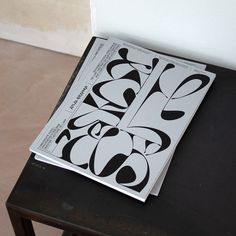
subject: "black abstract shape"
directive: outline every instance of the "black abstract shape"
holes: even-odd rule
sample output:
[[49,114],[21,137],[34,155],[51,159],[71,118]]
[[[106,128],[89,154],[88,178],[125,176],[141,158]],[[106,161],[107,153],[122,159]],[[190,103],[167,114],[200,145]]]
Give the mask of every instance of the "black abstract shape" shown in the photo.
[[101,87],[106,84],[114,80],[110,80],[106,81],[100,82],[96,84],[92,87],[93,92],[99,97],[105,100],[107,100],[102,94],[100,91]]
[[133,70],[129,72],[121,78],[119,79],[127,79],[137,82],[140,86],[141,84],[140,76],[137,70]]
[[116,179],[117,183],[121,184],[130,183],[134,181],[135,181],[136,177],[136,175],[133,169],[129,166],[125,166],[121,168],[118,172],[116,176]]
[[150,175],[150,170],[149,165],[144,155],[143,155],[139,152],[135,150],[133,150],[133,153],[138,153],[143,157],[146,162],[147,167],[147,171],[145,176],[143,180],[138,184],[134,186],[125,186],[135,191],[140,192],[141,192],[144,187],[145,187],[148,182]]
[[73,130],[74,130],[85,127],[95,122],[96,122],[96,120],[89,123],[85,125],[81,126],[76,126],[75,123],[76,121],[82,117],[83,117],[93,112],[90,112],[85,114],[72,118],[72,120],[71,118],[67,125],[68,129]]
[[194,93],[200,90],[204,87],[209,83],[210,79],[208,76],[201,74],[194,74],[192,75],[191,75],[181,82],[179,86],[177,87],[172,96],[179,90],[182,86],[190,81],[196,80],[200,80],[201,81],[201,85],[193,91],[189,93],[182,96],[176,98],[172,98],[172,99],[176,99],[180,98],[185,97]]
[[171,63],[168,63],[165,67],[163,71],[162,72],[162,73],[166,71],[175,67],[175,65]]
[[157,151],[160,152],[166,149],[170,146],[171,142],[171,140],[169,136],[164,132],[160,130],[154,128],[143,126],[129,126],[129,128],[140,128],[150,130],[157,134],[160,138],[162,143],[160,145],[160,149]]
[[139,105],[139,109],[136,112],[137,115],[138,111],[149,98],[151,96],[155,93],[158,92],[162,93],[165,97],[167,97],[162,91],[160,87],[160,78],[162,74],[166,71],[175,67],[175,65],[171,63],[168,63],[165,67],[162,72],[159,76],[157,80],[156,80],[154,84],[145,98],[142,102],[140,106]]
[[[165,110],[166,107],[171,100],[182,98],[190,95],[200,90],[208,84],[210,80],[208,76],[200,74],[193,74],[183,80],[175,90],[170,97],[168,101],[164,107],[161,113],[161,117],[165,120],[173,120],[181,118],[186,113],[183,111],[178,111],[174,110],[170,111],[171,110]],[[191,92],[188,93],[182,96],[176,97],[175,98],[173,97],[178,90],[187,83],[194,80],[200,80],[201,82],[200,86],[199,86]]]
[[183,115],[184,117],[185,112],[181,111],[171,110],[162,110],[161,115],[162,119],[167,120],[175,120],[181,118]]
[[161,89],[160,84],[160,78],[164,72],[175,67],[175,65],[170,63],[168,63],[163,70],[162,73],[161,73],[156,81],[149,92],[142,104],[142,106],[144,102],[153,94],[157,92],[161,92],[163,95],[167,97],[163,92]]
[[154,69],[157,64],[159,61],[159,59],[158,58],[154,58],[152,62],[152,68]]
[[128,89],[127,88],[123,94],[123,96],[127,104],[127,107],[129,107],[133,101],[135,99],[136,95],[133,89],[129,88]]
[[[90,156],[89,167],[90,169],[93,174],[97,175],[95,172],[95,165],[94,167],[95,162],[95,158],[97,149],[100,142],[104,137],[110,137],[115,136],[119,133],[119,129],[115,127],[113,127],[107,131],[101,138],[98,142],[92,153],[91,158]],[[122,154],[118,154],[113,157],[112,158],[108,163],[110,162],[110,164],[106,164],[109,166],[105,166],[103,171],[100,173],[102,178],[103,175],[106,176],[108,172],[109,173],[111,174],[113,172],[109,169],[117,168],[119,168],[119,165],[123,165],[122,164],[128,157]],[[116,167],[111,167],[111,164],[114,164],[115,166]],[[99,174],[98,176],[100,176]],[[123,159],[123,162],[122,161]],[[118,164],[118,167],[117,166]]]
[[123,59],[127,60],[128,50],[127,48],[121,48],[121,50],[120,48],[118,52],[119,54]]
[[102,109],[102,110],[107,112],[117,117],[121,120],[124,115],[124,112],[122,111],[117,111],[105,109]]
[[113,127],[109,129],[103,136],[103,138],[106,137],[110,137],[115,136],[119,133],[119,129],[115,127]]
[[112,174],[119,169],[122,164],[126,161],[129,156],[125,155],[121,153],[119,153],[117,154],[111,158],[104,168],[103,169],[100,174],[97,175],[100,177],[104,177],[108,176]]
[[[97,138],[97,136],[99,136],[101,132],[102,128],[102,126],[100,122],[97,122],[95,123],[89,127],[88,131],[87,131],[90,136],[96,138]],[[99,131],[98,129],[97,133],[95,133],[96,136],[94,136],[92,132],[99,124],[101,125]]]
[[145,142],[145,149],[151,144],[154,142],[147,140]]
[[[84,137],[88,136],[87,135],[84,135],[77,137],[71,140],[63,147],[61,159],[62,159],[71,163],[72,163],[71,160],[70,155],[71,157],[71,151],[73,147],[77,142],[78,141]],[[88,167],[88,163],[83,163],[85,164],[77,165],[77,166],[81,167],[83,169],[87,169]],[[82,153],[78,154],[76,155],[82,155]]]
[[118,105],[118,104],[113,102],[109,100],[105,97],[103,95],[100,90],[101,88],[101,87],[110,82],[113,82],[110,80],[108,81],[101,82],[93,86],[93,92],[99,97],[107,101],[108,103],[105,105],[113,106],[114,108],[121,109],[127,108],[131,103],[134,99],[136,95],[135,91],[131,88],[128,88],[124,91],[123,96],[127,104],[126,106]]
[[68,141],[69,140],[71,139],[71,135],[69,130],[67,129],[66,129],[62,131],[55,141],[56,144],[58,144],[63,137],[66,137]]
[[[146,156],[157,153],[158,151],[159,153],[159,149],[154,152],[153,152],[149,154],[148,155],[146,151],[149,145],[153,144],[154,142],[147,140],[145,142],[145,152],[144,152]],[[162,145],[155,143],[157,145],[160,147]]]
[[[119,169],[124,163],[133,153],[137,153],[141,155],[144,159],[146,162],[147,168],[147,172],[143,180],[138,184],[134,186],[125,186],[136,191],[140,192],[146,185],[149,179],[150,172],[148,163],[144,155],[138,151],[133,149],[131,154],[130,155],[126,155],[122,153],[118,153],[110,158],[110,159],[106,164],[100,173],[98,174],[95,173],[95,161],[97,149],[101,140],[105,137],[110,137],[118,134],[119,130],[118,128],[111,128],[111,129],[107,131],[99,141],[93,151],[90,158],[89,163],[89,168],[91,172],[95,175],[99,177],[106,177],[116,172],[117,170],[121,171],[118,177],[116,177],[117,180],[120,184],[126,182],[124,183],[132,182],[135,180],[136,176],[133,170],[126,168],[123,167],[119,170]],[[131,135],[132,139],[133,135]]]
[[89,93],[84,100],[83,103],[85,103],[94,107],[98,108],[98,106],[96,102],[93,98],[90,93]]
[[[152,66],[136,62],[132,61],[127,58],[128,53],[128,49],[126,48],[121,48],[118,52],[119,54],[122,59],[117,59],[112,61],[107,64],[107,68],[106,69],[109,75],[113,78],[114,78],[112,74],[112,70],[115,66],[123,64],[129,64],[133,69],[138,71],[142,73],[147,75],[151,74],[151,73],[154,68],[153,66],[156,66],[157,62],[158,64],[158,59],[156,58],[154,58],[152,62]],[[146,69],[151,70],[149,73],[146,73],[137,69],[134,65],[141,65],[145,67]]]
[[[106,123],[101,121],[96,121],[95,123],[90,126],[87,132],[89,133],[87,134],[96,139],[97,139],[97,138],[100,134],[102,129],[106,126],[110,126]],[[94,129],[99,123],[100,124],[100,128],[97,132],[97,133],[94,134],[97,136],[94,136],[92,132]]]
[[99,97],[107,101],[108,103],[105,105],[109,105],[119,109],[123,109],[126,108],[126,107],[119,105],[109,100],[105,97],[103,95],[100,90],[102,86],[106,84],[107,83],[111,82],[113,80],[108,80],[110,81],[105,81],[95,84],[92,89],[95,94]]

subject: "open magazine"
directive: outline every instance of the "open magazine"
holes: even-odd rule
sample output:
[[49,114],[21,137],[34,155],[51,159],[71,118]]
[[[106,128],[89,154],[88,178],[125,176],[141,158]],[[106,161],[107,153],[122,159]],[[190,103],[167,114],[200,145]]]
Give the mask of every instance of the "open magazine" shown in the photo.
[[63,102],[40,133],[29,149],[36,154],[35,158],[79,173],[144,202],[150,193],[158,195],[163,181],[175,149],[184,132],[213,81],[216,74],[204,71],[205,65],[177,59],[154,52],[114,38],[109,38],[108,40],[96,39]]

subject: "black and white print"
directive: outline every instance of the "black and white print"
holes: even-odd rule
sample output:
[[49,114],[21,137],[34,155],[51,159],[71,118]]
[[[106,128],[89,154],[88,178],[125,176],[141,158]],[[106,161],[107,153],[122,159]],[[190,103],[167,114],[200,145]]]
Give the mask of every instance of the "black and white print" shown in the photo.
[[171,157],[175,148],[188,124],[193,116],[214,79],[214,74],[193,68],[187,65],[119,40],[111,38],[107,41],[99,55],[91,64],[84,75],[77,92],[74,88],[74,93],[62,109],[53,116],[32,145],[31,150],[36,153],[86,176],[96,180],[142,201],[146,199]]

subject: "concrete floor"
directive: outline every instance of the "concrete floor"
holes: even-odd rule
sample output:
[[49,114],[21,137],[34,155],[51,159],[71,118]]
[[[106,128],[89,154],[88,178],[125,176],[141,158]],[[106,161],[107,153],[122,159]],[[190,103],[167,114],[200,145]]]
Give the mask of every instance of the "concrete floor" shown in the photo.
[[[0,156],[0,221],[1,225],[0,230],[0,235],[9,236],[14,234],[5,206],[5,202],[27,160],[30,153],[28,149],[34,139],[47,121],[50,114],[73,71],[79,59],[75,57],[37,48],[0,39]],[[36,235],[61,235],[62,231],[48,226],[34,223]]]

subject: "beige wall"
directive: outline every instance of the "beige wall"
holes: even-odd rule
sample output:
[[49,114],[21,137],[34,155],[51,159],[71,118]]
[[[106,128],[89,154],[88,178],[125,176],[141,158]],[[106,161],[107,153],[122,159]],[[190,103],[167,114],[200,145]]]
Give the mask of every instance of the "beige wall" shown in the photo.
[[90,13],[89,0],[0,0],[0,37],[3,38],[12,40],[37,46],[80,56],[82,53],[91,36],[90,23]]

